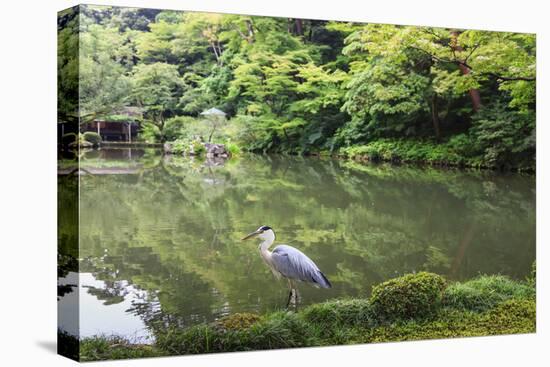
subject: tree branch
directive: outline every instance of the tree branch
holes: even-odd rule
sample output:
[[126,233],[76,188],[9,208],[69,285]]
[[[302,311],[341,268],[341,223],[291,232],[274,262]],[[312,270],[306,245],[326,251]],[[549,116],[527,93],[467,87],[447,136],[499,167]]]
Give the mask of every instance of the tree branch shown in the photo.
[[468,60],[479,46],[481,45],[479,44],[475,44],[477,45],[474,45],[469,53],[464,60],[465,64]]
[[[424,53],[429,56],[434,60],[439,62],[448,63],[454,64],[458,66],[463,66],[469,69],[470,71],[474,72],[474,70],[471,65],[470,65],[465,61],[441,58],[432,54],[428,51],[414,46],[410,46],[411,48],[419,51]],[[484,75],[493,77],[503,82],[512,81],[536,81],[536,77],[514,76],[505,76],[501,75],[491,72],[480,72],[479,75]],[[466,59],[472,55],[473,49]]]

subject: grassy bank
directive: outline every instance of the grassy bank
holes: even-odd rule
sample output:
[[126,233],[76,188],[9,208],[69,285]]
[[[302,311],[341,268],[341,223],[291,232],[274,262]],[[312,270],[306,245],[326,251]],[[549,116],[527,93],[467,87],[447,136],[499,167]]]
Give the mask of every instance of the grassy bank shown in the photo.
[[437,143],[432,141],[393,139],[382,139],[363,145],[356,145],[344,148],[339,151],[339,155],[358,161],[381,161],[399,163],[425,164],[435,166],[482,168],[534,172],[536,163],[532,156],[513,155],[511,151],[509,159],[495,155],[497,153],[478,151],[471,148],[472,144],[468,143],[464,137],[455,138],[445,142]]
[[311,305],[297,312],[280,311],[262,315],[236,313],[211,324],[202,324],[183,329],[171,328],[156,331],[156,341],[154,345],[136,345],[117,337],[95,337],[82,340],[80,347],[82,361],[189,354],[302,347],[444,338],[524,333],[534,332],[536,327],[535,292],[533,280],[518,282],[503,276],[482,276],[466,282],[449,284],[441,277],[435,274],[422,272],[391,280],[374,287],[371,298],[342,299]]

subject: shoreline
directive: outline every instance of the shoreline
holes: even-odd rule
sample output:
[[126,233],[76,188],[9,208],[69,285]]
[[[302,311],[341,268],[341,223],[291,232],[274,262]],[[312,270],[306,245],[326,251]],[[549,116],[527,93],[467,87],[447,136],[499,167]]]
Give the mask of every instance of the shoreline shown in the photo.
[[467,281],[449,283],[437,274],[422,272],[391,279],[374,287],[370,298],[352,298],[331,300],[311,305],[296,311],[276,311],[261,315],[249,313],[235,313],[211,323],[204,323],[185,328],[171,327],[154,329],[155,340],[153,344],[132,344],[128,338],[114,336],[97,336],[78,339],[62,332],[58,333],[60,354],[73,358],[78,355],[81,361],[93,361],[107,359],[136,358],[209,353],[356,344],[478,336],[531,333],[536,332],[536,311],[535,270],[534,265],[532,275],[524,281],[512,280],[506,276],[494,275],[483,275]]
[[[425,141],[380,139],[364,145],[352,145],[332,152],[324,150],[299,152],[300,151],[281,152],[271,151],[267,152],[261,151],[251,151],[241,150],[237,153],[230,153],[222,159],[229,159],[234,156],[246,154],[296,156],[324,158],[324,157],[361,164],[373,164],[388,163],[395,166],[431,167],[441,169],[480,170],[498,172],[509,172],[536,175],[536,162],[526,164],[503,166],[492,165],[479,156],[471,157],[456,152],[445,143],[434,144],[433,142]],[[151,143],[140,141],[134,142],[103,142],[91,149],[159,149],[163,155],[185,156],[186,155],[165,150],[165,145],[175,142]],[[191,156],[201,159],[206,154],[192,154]]]
[[[429,167],[441,169],[480,170],[498,172],[507,172],[536,175],[536,162],[531,166],[511,166],[507,167],[493,166],[475,159],[462,156],[455,155],[450,159],[433,159],[419,158],[415,159],[401,156],[400,152],[389,150],[368,152],[368,145],[362,145],[360,146],[351,146],[335,152],[322,151],[312,152],[268,152],[244,151],[236,156],[246,154],[296,156],[324,158],[324,157],[363,164],[373,164],[388,163],[394,166],[411,166],[420,168]],[[102,143],[99,148],[113,149],[136,148],[141,148],[145,149],[149,148],[162,150],[163,144],[159,143]],[[184,154],[171,153],[162,151],[162,154],[179,156]],[[198,158],[202,158],[199,154],[194,156]]]

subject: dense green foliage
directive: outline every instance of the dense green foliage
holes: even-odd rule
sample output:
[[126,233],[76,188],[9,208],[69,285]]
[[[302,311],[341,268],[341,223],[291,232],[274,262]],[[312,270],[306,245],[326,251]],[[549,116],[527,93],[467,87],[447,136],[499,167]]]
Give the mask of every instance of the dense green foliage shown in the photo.
[[[154,356],[286,348],[341,344],[346,344],[492,335],[535,332],[536,323],[536,310],[534,296],[523,294],[530,285],[500,277],[481,277],[463,284],[485,297],[499,300],[486,309],[480,310],[477,304],[471,304],[469,294],[450,291],[454,297],[444,304],[437,302],[428,318],[423,310],[419,310],[418,314],[398,312],[391,321],[376,307],[381,294],[374,292],[370,299],[349,299],[329,301],[312,305],[298,312],[279,311],[260,316],[252,314],[234,314],[217,322],[184,328],[170,328],[157,331],[155,344],[151,346],[130,344],[120,338],[96,337],[84,339],[81,343],[81,360],[99,360],[109,358],[128,358]],[[398,289],[430,290],[426,293],[440,292],[445,280],[438,275],[427,273],[407,275],[375,287],[381,292],[385,289],[392,293],[396,285]],[[409,300],[404,297],[395,300],[399,309],[404,309]]]
[[[104,115],[123,105],[136,105],[145,108],[145,120],[142,124],[142,138],[151,141],[164,141],[182,137],[188,141],[193,138],[186,124],[195,125],[187,117],[198,118],[200,112],[211,107],[217,107],[228,113],[229,120],[215,142],[234,141],[244,150],[299,153],[330,152],[356,145],[367,145],[382,138],[395,139],[431,140],[426,150],[440,151],[460,141],[460,147],[449,158],[452,165],[458,158],[462,164],[493,167],[534,167],[535,143],[535,78],[536,50],[535,35],[485,31],[308,20],[89,6],[80,6],[81,51],[78,63],[71,59],[69,49],[78,41],[70,38],[71,26],[60,34],[60,76],[71,76],[80,67],[80,104],[83,117]],[[69,96],[62,96],[70,106],[75,102]],[[174,117],[183,123],[169,126]],[[75,86],[66,85],[68,93]]]

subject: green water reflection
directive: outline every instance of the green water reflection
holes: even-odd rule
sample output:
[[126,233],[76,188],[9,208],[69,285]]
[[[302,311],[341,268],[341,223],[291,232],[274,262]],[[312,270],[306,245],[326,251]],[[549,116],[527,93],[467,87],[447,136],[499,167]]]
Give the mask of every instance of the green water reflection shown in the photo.
[[[404,273],[426,270],[442,274],[451,279],[466,279],[481,273],[498,273],[521,279],[528,273],[535,256],[535,179],[531,176],[376,165],[368,166],[341,161],[312,158],[247,156],[225,162],[200,161],[181,157],[165,157],[154,151],[104,150],[87,153],[81,164],[90,173],[81,177],[80,230],[81,272],[91,272],[96,279],[104,281],[107,288],[97,291],[107,308],[125,297],[120,285],[129,284],[147,292],[145,299],[130,310],[150,327],[172,324],[186,325],[213,320],[228,313],[247,311],[260,313],[285,306],[287,291],[285,282],[275,280],[258,255],[257,243],[238,241],[242,236],[261,225],[273,226],[279,243],[287,243],[302,250],[316,262],[334,285],[330,290],[301,286],[304,305],[337,297],[368,295],[372,285]],[[112,330],[123,335],[126,330]]]

